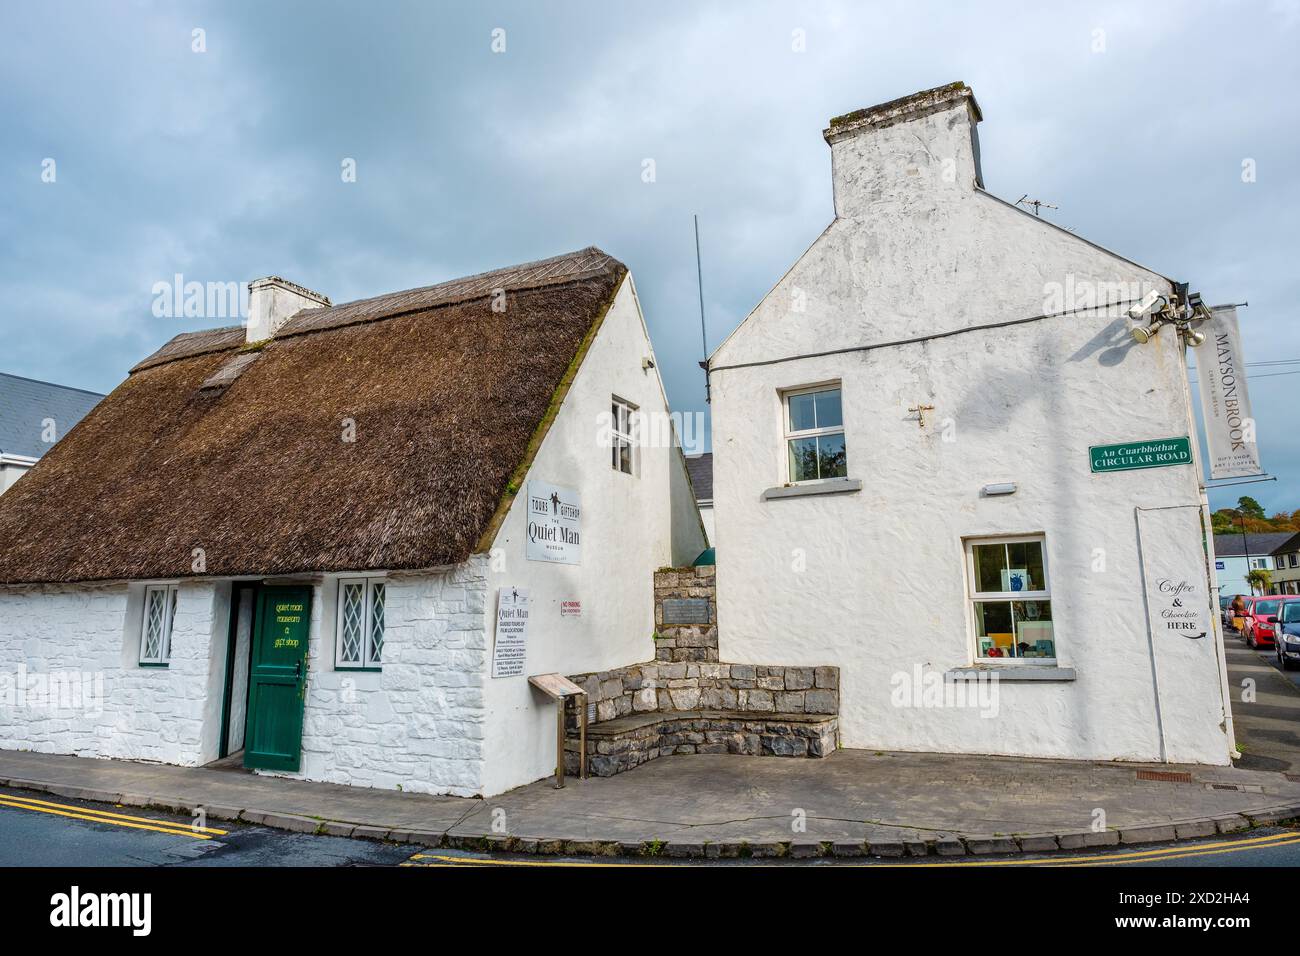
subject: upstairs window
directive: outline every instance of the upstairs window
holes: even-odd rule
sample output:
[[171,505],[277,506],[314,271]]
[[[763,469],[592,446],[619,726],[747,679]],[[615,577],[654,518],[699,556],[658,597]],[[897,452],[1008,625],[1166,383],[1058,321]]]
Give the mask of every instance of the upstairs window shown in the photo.
[[789,391],[783,397],[785,412],[785,435],[790,483],[847,477],[847,461],[840,386]]
[[377,669],[381,668],[384,636],[386,584],[382,578],[358,578],[339,580],[338,617],[336,635],[336,669]]
[[611,401],[612,431],[611,442],[612,456],[611,460],[614,470],[630,475],[636,474],[639,433],[639,416],[636,406],[615,397]]
[[151,585],[146,588],[145,592],[140,643],[139,662],[141,666],[169,666],[172,630],[178,596],[178,585]]

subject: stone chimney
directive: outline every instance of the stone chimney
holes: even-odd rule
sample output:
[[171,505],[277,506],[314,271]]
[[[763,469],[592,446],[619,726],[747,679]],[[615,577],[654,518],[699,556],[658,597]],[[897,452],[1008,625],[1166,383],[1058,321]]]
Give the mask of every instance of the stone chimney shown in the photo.
[[271,276],[254,280],[249,285],[249,310],[246,334],[246,341],[251,343],[271,338],[290,317],[304,309],[328,307],[331,303],[328,297],[278,277]]
[[858,219],[868,217],[872,208],[883,204],[934,205],[942,201],[956,199],[982,185],[976,124],[983,118],[971,90],[961,81],[833,118],[823,135],[831,148],[835,213],[840,218]]

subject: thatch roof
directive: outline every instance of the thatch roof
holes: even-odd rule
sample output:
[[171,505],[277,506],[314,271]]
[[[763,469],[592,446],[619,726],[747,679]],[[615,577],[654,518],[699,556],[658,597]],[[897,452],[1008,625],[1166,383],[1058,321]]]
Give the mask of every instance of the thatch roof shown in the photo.
[[[147,359],[0,499],[0,584],[433,568],[464,561],[500,519],[525,466],[627,270],[595,247],[576,253],[418,290],[301,312],[248,362],[241,328],[181,334]],[[506,289],[506,311],[491,309],[495,289]],[[197,547],[207,561],[203,576],[193,570]],[[343,440],[347,420],[355,421],[355,442]]]

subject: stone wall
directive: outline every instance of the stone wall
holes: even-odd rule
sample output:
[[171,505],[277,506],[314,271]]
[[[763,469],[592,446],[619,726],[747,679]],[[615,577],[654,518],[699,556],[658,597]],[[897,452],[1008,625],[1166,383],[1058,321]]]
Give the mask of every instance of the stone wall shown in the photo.
[[471,796],[481,792],[484,755],[484,685],[490,639],[485,627],[487,557],[478,556],[443,572],[389,576],[386,586],[383,664],[380,671],[366,672],[335,670],[334,652],[337,585],[332,579],[314,589],[310,678],[305,706],[300,773],[286,775],[312,780],[414,792]]
[[812,714],[835,714],[839,711],[838,668],[714,663],[649,662],[597,673],[574,675],[569,678],[586,690],[589,704],[595,704],[594,721],[601,722],[638,713],[675,711],[722,710],[761,713]]
[[[195,766],[210,757],[203,751],[213,634],[218,605],[217,584],[187,582],[180,585],[171,638],[171,659],[169,667],[140,667],[138,655],[142,587],[125,585],[0,588],[0,748],[90,757],[112,757]],[[79,692],[49,699],[41,692],[53,680]]]
[[[655,660],[662,662],[719,662],[715,577],[716,568],[712,566],[695,567],[662,569],[654,573],[655,639]],[[708,602],[707,622],[684,624],[664,623],[664,601],[684,599],[704,600]]]

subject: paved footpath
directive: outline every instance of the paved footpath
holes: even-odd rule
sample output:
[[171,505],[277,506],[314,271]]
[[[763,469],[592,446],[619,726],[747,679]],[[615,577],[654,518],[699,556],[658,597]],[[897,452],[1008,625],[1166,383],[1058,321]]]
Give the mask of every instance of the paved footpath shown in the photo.
[[[0,752],[0,785],[81,799],[189,813],[201,807],[209,820],[235,820],[301,832],[370,838],[424,846],[540,853],[705,857],[961,855],[1042,851],[1187,839],[1231,832],[1300,816],[1300,783],[1278,772],[1184,766],[1124,764],[842,750],[824,760],[698,755],[662,758],[610,779],[572,780],[559,792],[546,780],[485,800],[411,794],[259,776],[231,769],[188,768],[8,751]],[[1092,829],[1103,813],[1105,830]]]

